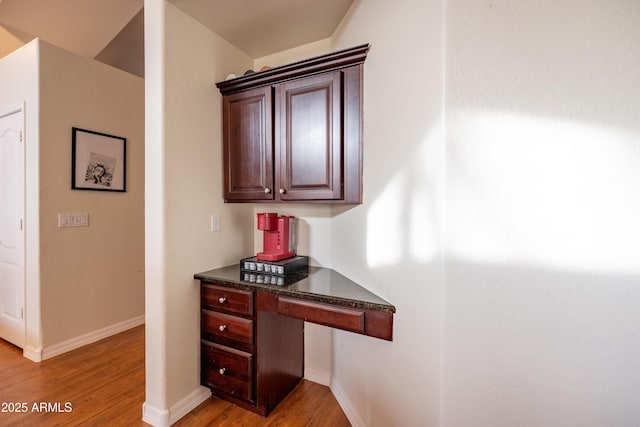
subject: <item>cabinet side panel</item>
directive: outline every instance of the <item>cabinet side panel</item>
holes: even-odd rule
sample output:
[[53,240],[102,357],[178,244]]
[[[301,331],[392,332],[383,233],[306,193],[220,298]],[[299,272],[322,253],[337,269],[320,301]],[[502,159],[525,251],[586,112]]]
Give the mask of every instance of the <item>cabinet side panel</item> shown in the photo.
[[362,181],[363,171],[362,167],[363,163],[363,149],[362,136],[363,120],[362,107],[363,101],[362,96],[363,90],[363,64],[344,69],[344,91],[343,149],[344,156],[343,160],[344,170],[344,201],[347,203],[363,203],[363,188]]
[[257,341],[256,394],[258,406],[265,408],[267,413],[273,409],[298,383],[303,376],[304,354],[304,337],[303,332],[304,324],[302,320],[282,316],[277,314],[277,308],[276,295],[265,292],[257,292]]

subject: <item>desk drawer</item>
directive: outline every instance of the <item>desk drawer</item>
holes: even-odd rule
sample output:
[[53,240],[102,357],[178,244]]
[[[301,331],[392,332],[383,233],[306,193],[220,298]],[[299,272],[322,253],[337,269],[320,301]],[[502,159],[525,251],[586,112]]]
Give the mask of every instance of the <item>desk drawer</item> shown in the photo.
[[253,316],[253,291],[243,290],[203,283],[201,293],[201,302],[203,307],[208,307],[217,310],[245,315],[249,316]]
[[203,309],[201,316],[201,329],[204,333],[227,340],[231,340],[250,345],[254,344],[254,324],[253,320],[243,318],[209,310]]
[[208,342],[203,340],[201,344],[202,384],[231,396],[249,401],[253,401],[253,356],[249,353],[244,352],[220,345]]
[[315,302],[311,301],[279,296],[278,299],[278,313],[302,319],[307,321],[341,329],[360,333],[364,333],[365,329],[365,312],[361,310],[346,307]]

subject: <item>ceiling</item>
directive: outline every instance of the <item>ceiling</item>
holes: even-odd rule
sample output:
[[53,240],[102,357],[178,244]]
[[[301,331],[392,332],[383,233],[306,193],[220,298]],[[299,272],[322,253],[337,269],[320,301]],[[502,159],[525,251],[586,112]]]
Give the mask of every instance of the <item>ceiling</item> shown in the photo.
[[0,0],[0,23],[20,32],[40,38],[52,44],[74,52],[84,57],[93,58],[105,48],[109,43],[143,7],[143,0]]
[[354,0],[167,0],[253,58],[257,58],[329,37],[334,31],[350,7]]
[[[329,37],[347,12],[354,0],[167,0],[253,58],[256,58]],[[89,58],[95,58],[143,7],[144,0],[0,0],[0,24],[11,30],[40,38],[50,43]]]

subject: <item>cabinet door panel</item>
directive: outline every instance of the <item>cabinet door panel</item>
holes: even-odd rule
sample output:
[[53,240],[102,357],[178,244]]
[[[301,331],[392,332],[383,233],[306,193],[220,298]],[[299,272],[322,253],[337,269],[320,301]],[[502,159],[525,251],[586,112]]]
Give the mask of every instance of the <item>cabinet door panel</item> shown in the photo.
[[223,104],[223,140],[225,200],[230,201],[263,200],[273,200],[273,193],[272,105],[271,87],[264,87],[224,97]]
[[280,172],[276,176],[276,186],[279,190],[281,200],[337,200],[342,198],[342,155],[341,102],[341,73],[337,71],[291,81],[278,86],[278,130],[276,149],[276,169]]

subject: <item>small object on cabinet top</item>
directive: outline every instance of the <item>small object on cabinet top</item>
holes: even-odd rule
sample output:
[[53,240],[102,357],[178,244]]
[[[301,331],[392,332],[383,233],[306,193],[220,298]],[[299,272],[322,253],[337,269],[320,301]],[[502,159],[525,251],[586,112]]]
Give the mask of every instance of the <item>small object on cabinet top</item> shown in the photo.
[[241,270],[246,271],[263,273],[267,273],[284,276],[308,268],[308,256],[298,256],[300,255],[277,261],[264,261],[258,260],[256,256],[242,259],[240,262],[240,266]]
[[364,44],[355,47],[341,50],[276,67],[272,67],[269,73],[256,73],[244,74],[244,78],[240,78],[233,82],[219,82],[215,84],[223,95],[227,95],[259,86],[269,85],[305,75],[345,68],[354,65],[364,63],[371,45]]

